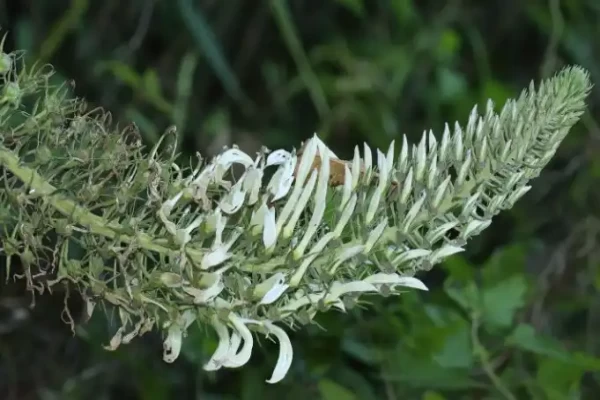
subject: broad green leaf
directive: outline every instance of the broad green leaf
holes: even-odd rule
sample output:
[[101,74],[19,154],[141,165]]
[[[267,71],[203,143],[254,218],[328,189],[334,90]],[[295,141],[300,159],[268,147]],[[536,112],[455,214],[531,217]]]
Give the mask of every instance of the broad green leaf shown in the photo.
[[345,364],[330,372],[331,378],[353,392],[358,399],[363,400],[378,400],[379,398],[376,393],[375,389],[377,389],[369,379],[371,374],[367,373],[363,370],[352,368],[349,365]]
[[505,341],[508,346],[515,347],[543,356],[550,357],[566,363],[580,367],[586,370],[595,371],[600,370],[600,359],[578,352],[569,352],[557,341],[551,338],[544,337],[536,333],[532,326],[525,324],[520,324]]
[[445,397],[441,394],[438,392],[432,391],[428,391],[423,395],[422,400],[446,400],[446,397]]
[[450,274],[450,276],[458,281],[469,281],[474,279],[474,275],[473,273],[474,269],[465,256],[458,254],[446,259],[441,266]]
[[516,312],[524,305],[527,286],[524,275],[515,275],[504,280],[493,286],[483,290],[483,305],[482,316],[484,323],[491,328],[506,328],[511,326]]
[[522,273],[525,267],[526,261],[526,256],[530,247],[529,243],[518,242],[504,247],[497,251],[495,251],[485,264],[482,270],[483,283],[487,286],[493,285],[497,282],[515,274]]
[[380,354],[378,349],[372,347],[361,341],[355,339],[347,335],[345,335],[342,341],[342,348],[345,353],[367,364],[375,364],[381,359]]
[[480,310],[479,290],[473,281],[461,282],[450,277],[444,282],[444,289],[447,295],[459,304],[464,309],[469,311]]
[[470,331],[470,326],[465,320],[457,321],[452,325],[447,327],[448,332],[445,336],[442,349],[437,352],[434,356],[435,361],[442,367],[447,368],[470,368],[473,364],[473,353],[471,348]]
[[323,379],[319,381],[318,386],[321,397],[324,400],[353,400],[357,399],[353,392],[346,388],[331,380],[327,379]]
[[572,397],[578,393],[581,380],[584,372],[582,369],[560,360],[552,358],[547,358],[540,361],[537,373],[536,380],[540,388],[549,400],[560,400],[568,398],[577,398],[578,396]]
[[471,368],[473,364],[473,358],[471,346],[470,334],[471,324],[461,315],[450,308],[446,308],[431,306],[425,306],[425,314],[428,315],[435,327],[432,328],[426,327],[424,329],[432,332],[439,340],[439,344],[432,343],[436,349],[432,355],[434,359],[441,367],[448,368]]
[[400,382],[404,385],[415,388],[450,390],[466,389],[480,387],[485,387],[484,383],[475,380],[470,377],[470,369],[460,368],[443,368],[431,357],[426,354],[421,354],[417,355],[409,353],[408,349],[400,349],[389,352],[388,356],[388,360],[382,374],[383,379],[396,382]]
[[357,16],[360,17],[364,16],[364,4],[363,0],[336,0],[336,2],[342,5],[348,9],[352,12]]

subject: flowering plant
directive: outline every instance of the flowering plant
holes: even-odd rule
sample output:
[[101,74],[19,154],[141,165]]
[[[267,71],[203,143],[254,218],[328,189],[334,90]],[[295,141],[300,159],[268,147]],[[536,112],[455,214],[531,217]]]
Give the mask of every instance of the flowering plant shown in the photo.
[[[119,130],[111,124],[110,115],[100,110],[88,110],[83,101],[70,98],[68,85],[53,86],[50,66],[26,68],[21,52],[4,53],[0,44],[0,184],[0,252],[6,257],[9,270],[15,257],[21,261],[22,274],[32,292],[64,284],[77,289],[85,299],[89,316],[101,301],[117,308],[121,325],[106,348],[113,349],[158,326],[164,333],[164,361],[173,362],[179,355],[186,330],[195,322],[212,326],[220,337],[218,347],[204,368],[208,370],[242,367],[251,356],[255,333],[275,337],[280,343],[279,358],[269,382],[280,382],[292,364],[293,350],[286,329],[311,323],[316,314],[332,308],[343,312],[361,301],[363,294],[397,295],[408,289],[428,290],[414,275],[463,250],[468,240],[488,227],[496,213],[509,208],[529,190],[528,182],[539,174],[583,112],[590,85],[587,72],[578,67],[568,67],[536,88],[532,85],[516,100],[509,100],[497,114],[491,101],[481,116],[475,106],[466,125],[446,126],[440,138],[426,131],[417,145],[410,145],[404,135],[397,150],[394,141],[387,150],[373,153],[367,144],[354,150],[354,159],[344,163],[315,135],[304,144],[301,152],[263,149],[253,157],[233,146],[207,161],[199,157],[194,166],[178,165],[172,144],[177,132],[171,128],[150,151],[145,150],[134,127]],[[331,182],[334,167],[340,182]]]

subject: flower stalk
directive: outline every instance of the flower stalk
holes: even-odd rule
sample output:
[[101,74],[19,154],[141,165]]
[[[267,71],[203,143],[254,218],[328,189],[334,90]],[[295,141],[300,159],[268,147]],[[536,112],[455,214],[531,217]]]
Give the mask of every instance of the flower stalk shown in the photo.
[[[314,134],[299,152],[280,149],[272,152],[265,148],[252,157],[235,147],[188,167],[178,164],[169,141],[175,136],[171,130],[148,152],[134,130],[116,131],[107,113],[86,109],[81,100],[71,99],[65,87],[50,85],[51,68],[28,69],[18,53],[4,53],[0,47],[0,126],[5,133],[0,139],[0,253],[9,260],[18,256],[27,271],[30,288],[37,288],[34,276],[47,275],[46,286],[68,283],[76,286],[86,300],[89,314],[100,300],[118,308],[121,325],[107,347],[113,349],[154,328],[164,332],[164,360],[173,363],[181,352],[187,330],[196,323],[212,326],[219,338],[218,348],[204,366],[206,370],[243,367],[250,359],[256,333],[276,339],[281,350],[269,384],[283,380],[292,363],[293,349],[285,327],[309,324],[318,313],[331,309],[346,311],[344,300],[368,294],[399,294],[405,289],[428,290],[414,275],[463,250],[468,240],[488,227],[496,214],[509,208],[529,190],[528,182],[539,174],[583,112],[590,85],[587,71],[572,66],[507,102],[498,113],[490,101],[481,116],[474,107],[466,126],[446,127],[439,139],[430,130],[413,146],[404,135],[398,149],[393,141],[386,151],[355,147],[353,161],[343,162]],[[241,167],[241,174],[234,175],[233,165]],[[265,183],[266,171],[275,170]]]

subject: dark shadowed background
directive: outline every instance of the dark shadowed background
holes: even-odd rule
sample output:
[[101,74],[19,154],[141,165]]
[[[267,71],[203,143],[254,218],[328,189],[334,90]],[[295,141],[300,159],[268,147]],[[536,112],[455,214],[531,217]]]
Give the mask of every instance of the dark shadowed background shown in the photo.
[[[600,82],[600,3],[596,0],[426,0],[197,0],[0,0],[0,27],[9,34],[5,47],[26,50],[28,59],[52,63],[61,77],[74,82],[76,94],[111,111],[115,121],[136,123],[150,145],[171,125],[177,125],[182,157],[213,153],[234,142],[251,154],[261,146],[295,148],[315,132],[340,156],[349,156],[360,141],[382,148],[405,133],[415,142],[426,129],[440,135],[445,123],[465,122],[472,107],[490,98],[500,107],[508,97],[515,96],[532,81],[549,76],[568,63],[587,67],[594,82]],[[285,382],[271,387],[264,382],[276,362],[277,346],[262,340],[248,365],[240,369],[205,373],[202,368],[217,344],[214,334],[196,329],[188,335],[181,357],[172,365],[163,363],[161,336],[149,334],[112,353],[102,349],[114,331],[110,309],[73,332],[61,319],[65,294],[36,296],[34,309],[21,281],[0,286],[0,399],[252,399],[271,398],[343,400],[350,399],[593,399],[600,393],[600,228],[599,90],[592,90],[588,113],[566,139],[554,160],[514,209],[500,215],[482,236],[470,243],[467,252],[420,276],[432,290],[426,294],[409,293],[399,298],[373,299],[373,306],[343,314],[331,312],[318,318],[320,325],[293,334],[295,360]],[[81,308],[80,300],[72,293],[69,307]],[[469,302],[475,292],[480,300],[476,308]]]

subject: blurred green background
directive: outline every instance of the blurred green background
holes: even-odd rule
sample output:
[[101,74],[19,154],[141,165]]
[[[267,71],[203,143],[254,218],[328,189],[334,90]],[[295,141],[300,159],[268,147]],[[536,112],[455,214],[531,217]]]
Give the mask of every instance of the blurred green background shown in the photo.
[[[315,132],[341,156],[350,156],[354,145],[364,141],[375,147],[385,147],[405,133],[415,142],[426,129],[441,134],[445,123],[466,122],[471,107],[490,98],[499,106],[529,84],[573,63],[587,67],[594,82],[600,82],[600,2],[596,0],[329,0],[127,0],[0,0],[0,27],[9,32],[7,48],[26,50],[28,59],[52,63],[63,80],[73,80],[75,94],[111,111],[115,122],[137,124],[149,145],[170,125],[177,125],[182,156],[188,158],[198,151],[209,155],[234,142],[251,154],[261,146],[295,148]],[[594,399],[600,397],[600,170],[599,89],[590,95],[589,111],[561,147],[555,159],[513,210],[501,214],[481,237],[469,244],[467,252],[420,276],[432,291],[374,300],[371,307],[319,316],[319,325],[293,334],[294,364],[283,384],[266,385],[277,356],[277,346],[262,340],[248,365],[240,369],[205,373],[202,368],[216,346],[214,334],[197,328],[188,335],[181,357],[172,366],[163,362],[160,335],[148,335],[112,353],[103,349],[114,329],[110,309],[73,332],[61,320],[64,295],[37,295],[35,309],[29,310],[31,299],[20,282],[0,286],[0,399],[250,399],[272,398],[341,400],[360,399]],[[75,293],[70,296],[71,307],[82,306]]]

